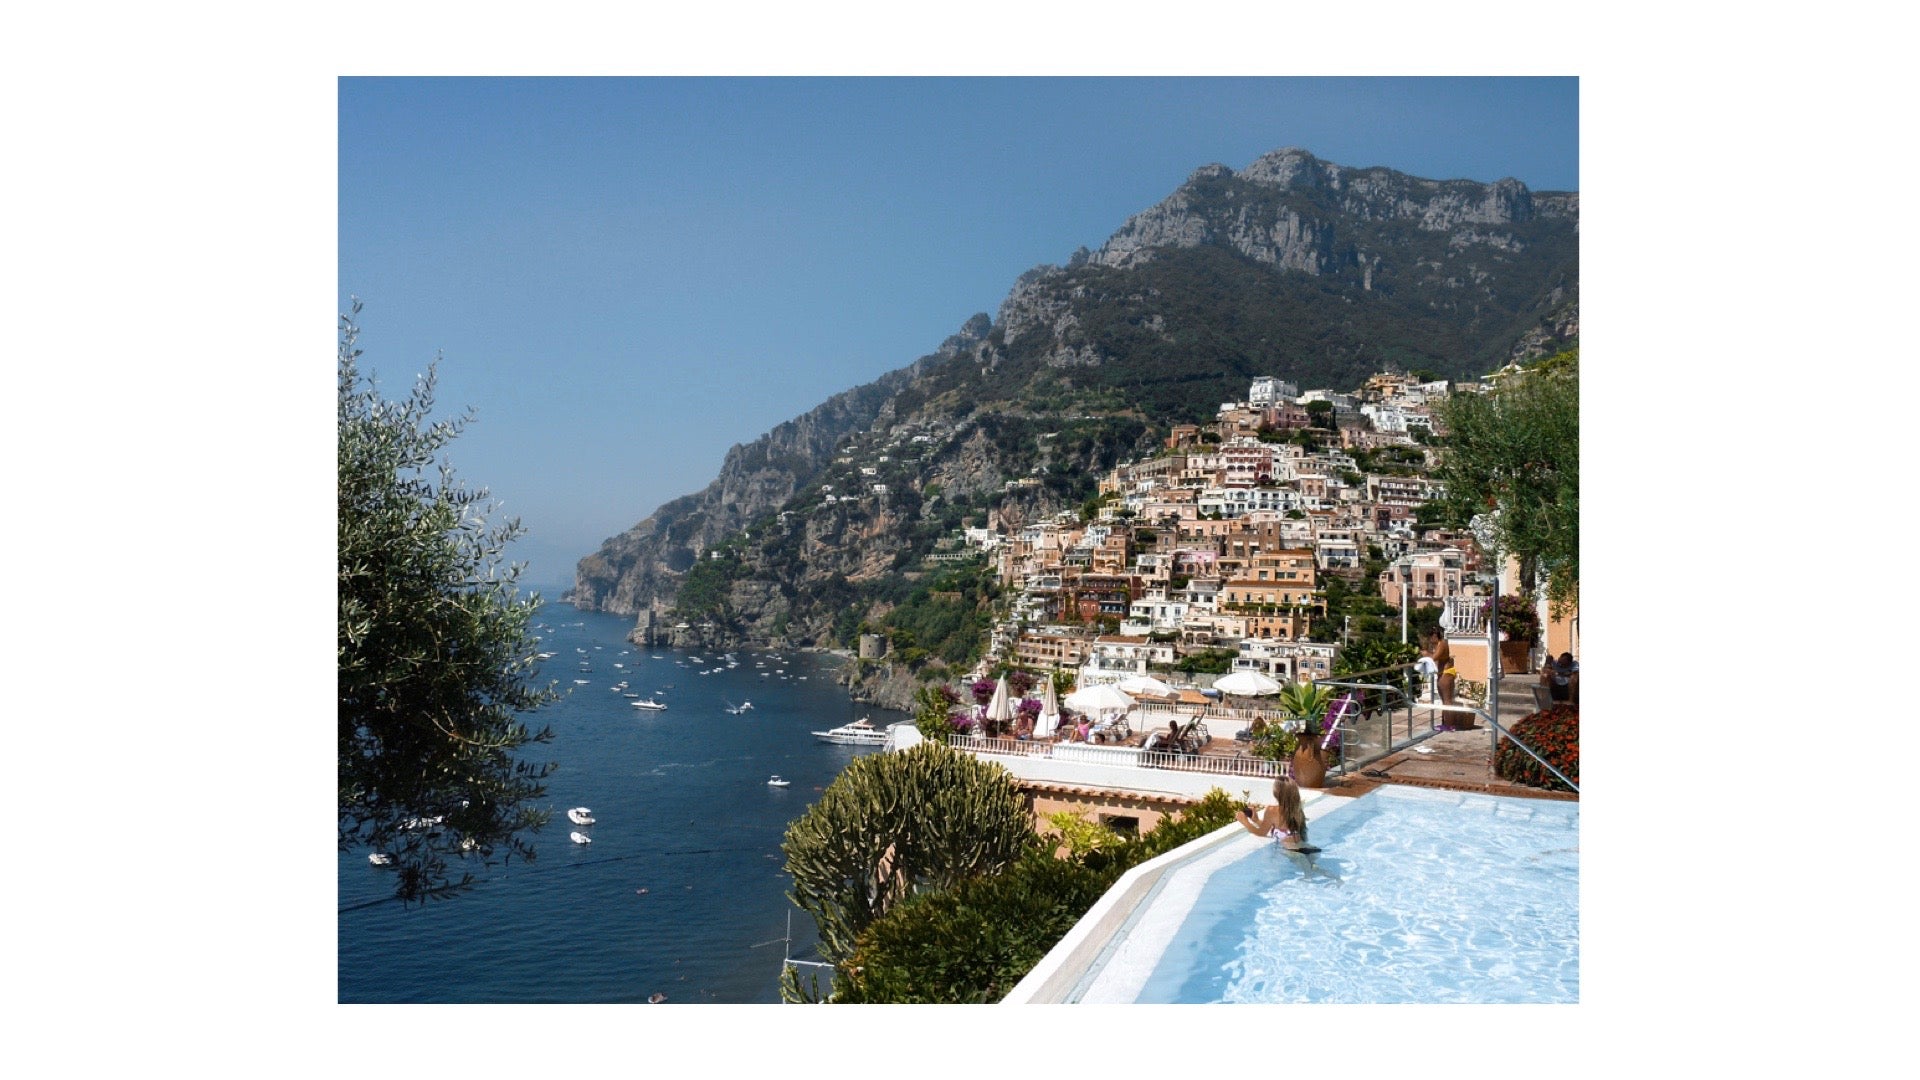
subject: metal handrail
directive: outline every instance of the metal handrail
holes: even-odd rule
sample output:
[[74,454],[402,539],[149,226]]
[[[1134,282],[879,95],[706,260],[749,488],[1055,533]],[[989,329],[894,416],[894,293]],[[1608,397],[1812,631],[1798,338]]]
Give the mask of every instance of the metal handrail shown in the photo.
[[[1472,706],[1439,704],[1434,706],[1436,712],[1461,712],[1470,713],[1485,720],[1491,732],[1494,753],[1497,757],[1499,739],[1504,736],[1570,788],[1577,795],[1580,790],[1578,786],[1521,739],[1503,727],[1485,710]],[[1489,758],[1489,770],[1494,767],[1493,759]]]
[[[1427,706],[1436,716],[1447,713],[1469,713],[1486,720],[1492,742],[1488,769],[1493,770],[1502,736],[1512,742],[1578,795],[1579,787],[1522,740],[1501,725],[1490,711],[1477,707],[1436,702]],[[1404,703],[1408,714],[1409,742],[1411,738],[1413,700],[1407,696],[1403,688],[1385,684],[1360,682],[1351,678],[1340,680],[1315,680],[1315,685],[1346,689],[1381,690],[1391,697],[1384,705],[1389,714]],[[1344,730],[1340,745],[1340,768],[1344,773],[1348,767],[1346,750],[1348,741]],[[1380,672],[1415,668],[1413,663],[1382,668],[1356,674],[1361,676],[1374,675]],[[1430,720],[1433,729],[1438,730],[1438,718]],[[1391,724],[1389,720],[1389,749],[1392,745]],[[1498,693],[1496,689],[1489,687],[1489,694]],[[1342,723],[1343,730],[1350,726]]]

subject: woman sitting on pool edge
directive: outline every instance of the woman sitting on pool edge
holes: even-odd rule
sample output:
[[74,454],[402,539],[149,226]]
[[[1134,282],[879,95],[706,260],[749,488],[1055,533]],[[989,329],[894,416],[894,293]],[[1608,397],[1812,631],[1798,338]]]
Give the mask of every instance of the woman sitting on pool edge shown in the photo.
[[1290,777],[1282,776],[1275,779],[1273,790],[1276,805],[1263,808],[1257,817],[1248,806],[1236,812],[1236,820],[1249,832],[1257,836],[1271,838],[1290,850],[1308,849],[1306,819],[1298,786]]

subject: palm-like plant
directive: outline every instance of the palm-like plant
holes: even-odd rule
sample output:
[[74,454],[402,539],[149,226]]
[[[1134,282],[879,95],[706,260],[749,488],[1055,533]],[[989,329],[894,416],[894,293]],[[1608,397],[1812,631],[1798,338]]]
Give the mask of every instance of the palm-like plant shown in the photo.
[[1331,688],[1318,686],[1309,682],[1295,682],[1283,688],[1277,699],[1282,710],[1301,724],[1300,737],[1302,745],[1316,745],[1323,732],[1323,720],[1338,694]]

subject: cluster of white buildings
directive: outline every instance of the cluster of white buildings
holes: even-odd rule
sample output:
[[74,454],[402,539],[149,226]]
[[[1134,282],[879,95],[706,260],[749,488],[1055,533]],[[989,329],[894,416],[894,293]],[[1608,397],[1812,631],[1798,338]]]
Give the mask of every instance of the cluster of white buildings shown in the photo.
[[[1378,592],[1390,603],[1434,606],[1475,594],[1476,549],[1467,536],[1414,527],[1415,512],[1439,490],[1424,474],[1431,460],[1410,429],[1432,427],[1430,405],[1448,385],[1380,374],[1357,393],[1307,392],[1273,377],[1254,379],[1245,401],[1223,404],[1213,424],[1175,427],[1161,455],[1117,467],[1100,481],[1101,506],[1091,522],[1070,513],[1013,528],[968,528],[963,542],[994,557],[1003,583],[1017,595],[1009,620],[996,629],[992,653],[1033,669],[1075,668],[1083,686],[1174,666],[1184,656],[1210,649],[1232,654],[1233,668],[1257,670],[1281,680],[1330,676],[1344,627],[1324,625],[1323,585],[1331,574]],[[1390,567],[1375,583],[1358,580],[1371,549]],[[1370,450],[1392,465],[1368,472],[1355,452]]]

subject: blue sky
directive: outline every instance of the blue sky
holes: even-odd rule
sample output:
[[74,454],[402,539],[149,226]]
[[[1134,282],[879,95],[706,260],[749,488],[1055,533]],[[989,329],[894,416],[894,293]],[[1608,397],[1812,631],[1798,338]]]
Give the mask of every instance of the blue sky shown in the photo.
[[1432,178],[1520,179],[1539,191],[1579,189],[1578,80],[1571,78],[880,78],[346,79],[339,84],[339,298],[362,297],[363,363],[395,395],[438,353],[442,411],[472,406],[478,417],[449,454],[468,483],[484,486],[531,530],[512,552],[546,596],[570,583],[573,563],[668,500],[706,485],[729,447],[931,350],[975,311],[993,312],[1019,273],[1093,246],[1208,162],[1241,168],[1265,151],[1296,145],[1344,166],[1380,165]]

